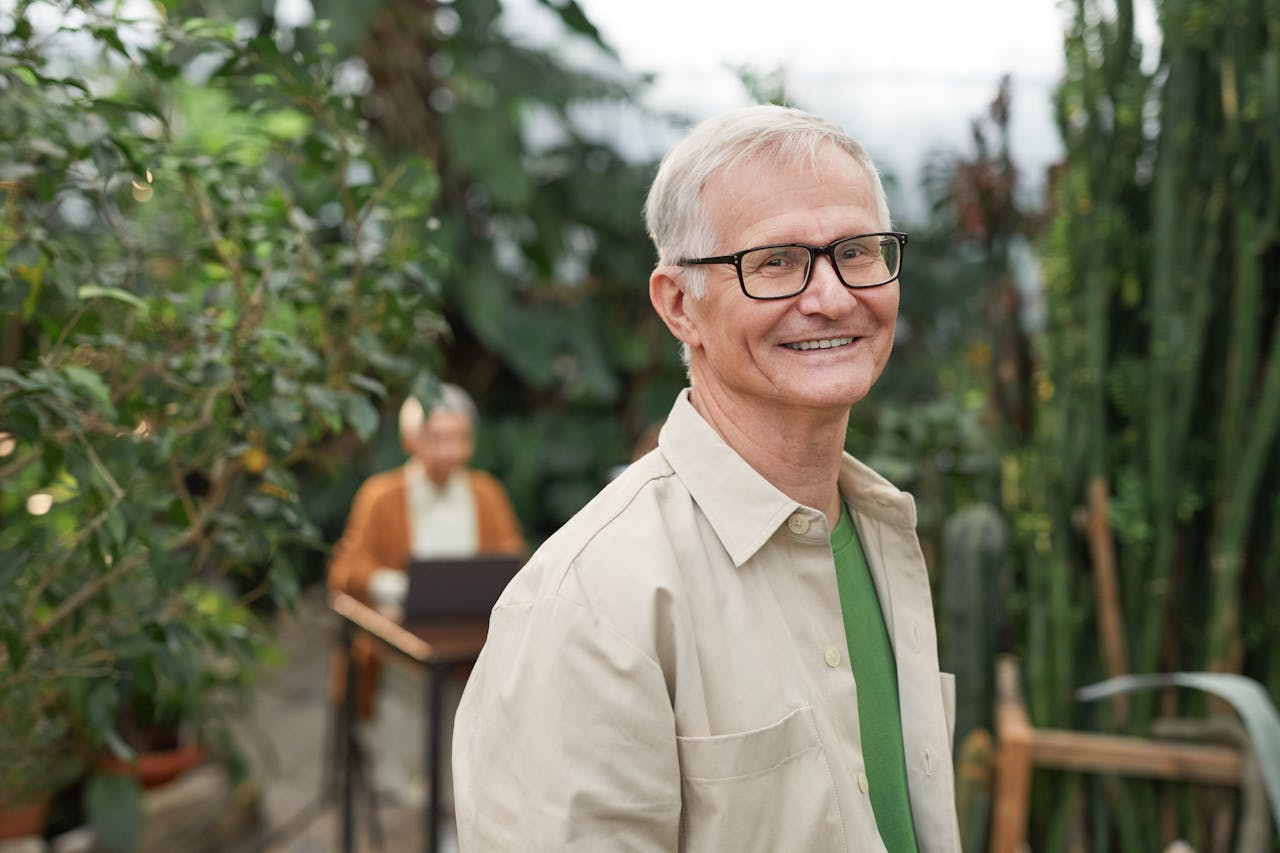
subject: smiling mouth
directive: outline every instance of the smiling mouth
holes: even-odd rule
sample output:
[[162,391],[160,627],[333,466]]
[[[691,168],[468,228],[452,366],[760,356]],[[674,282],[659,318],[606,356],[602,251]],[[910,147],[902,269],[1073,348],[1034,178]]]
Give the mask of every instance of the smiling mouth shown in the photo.
[[788,343],[782,344],[785,348],[796,351],[804,351],[820,349],[827,349],[845,346],[850,344],[856,339],[853,337],[840,337]]

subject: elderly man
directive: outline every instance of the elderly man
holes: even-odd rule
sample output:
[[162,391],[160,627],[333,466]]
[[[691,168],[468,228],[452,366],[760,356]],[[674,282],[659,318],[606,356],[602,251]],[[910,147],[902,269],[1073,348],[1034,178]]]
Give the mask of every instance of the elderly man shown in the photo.
[[355,496],[344,534],[337,544],[329,573],[329,588],[369,600],[370,584],[379,570],[402,572],[410,558],[468,556],[480,553],[522,553],[525,547],[514,512],[503,488],[491,474],[466,468],[474,448],[473,433],[476,410],[472,399],[458,385],[442,384],[438,399],[427,414],[418,400],[410,396],[401,407],[399,421],[401,444],[410,457],[404,466],[374,475],[362,484]]
[[[405,465],[373,476],[362,484],[355,496],[343,536],[337,544],[328,574],[331,592],[345,592],[375,605],[404,593],[405,565],[412,559],[496,553],[523,554],[525,546],[515,515],[502,485],[488,473],[466,468],[472,454],[476,409],[470,397],[458,386],[445,383],[429,412],[412,396],[403,403],[399,415],[400,441],[409,458]],[[373,738],[387,743],[376,751],[396,760],[379,762],[382,786],[410,801],[423,797],[422,784],[415,779],[417,750],[403,748],[405,733],[417,733],[422,726],[413,721],[385,719]],[[372,642],[362,635],[355,646],[357,714],[362,722],[373,718],[381,668]],[[340,697],[345,675],[345,660],[335,660],[333,679],[335,697]]]
[[952,851],[959,850],[951,756],[951,676],[939,673],[928,576],[917,540],[913,500],[843,451],[850,406],[868,394],[892,350],[905,234],[893,232],[878,172],[861,146],[837,127],[800,111],[763,105],[704,122],[665,157],[648,196],[647,221],[660,258],[649,282],[652,304],[686,352],[692,385],[676,399],[654,451],[632,464],[534,555],[492,612],[488,642],[463,695],[454,741],[457,820],[463,851],[494,851]]

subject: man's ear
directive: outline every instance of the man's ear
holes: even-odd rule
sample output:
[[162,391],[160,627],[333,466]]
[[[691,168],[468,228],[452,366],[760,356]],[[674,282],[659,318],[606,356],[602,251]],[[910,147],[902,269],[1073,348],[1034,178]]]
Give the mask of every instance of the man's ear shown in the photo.
[[667,266],[660,266],[650,275],[649,286],[651,303],[674,337],[691,347],[700,345],[700,338],[696,324],[689,312],[690,303],[694,301],[685,291],[673,275],[674,269]]

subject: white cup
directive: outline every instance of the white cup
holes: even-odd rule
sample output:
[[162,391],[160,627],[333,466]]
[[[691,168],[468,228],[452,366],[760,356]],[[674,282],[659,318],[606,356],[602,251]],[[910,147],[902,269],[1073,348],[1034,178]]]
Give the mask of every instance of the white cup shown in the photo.
[[407,573],[401,570],[384,568],[376,570],[371,575],[369,585],[369,596],[374,608],[397,619],[407,593],[408,577]]

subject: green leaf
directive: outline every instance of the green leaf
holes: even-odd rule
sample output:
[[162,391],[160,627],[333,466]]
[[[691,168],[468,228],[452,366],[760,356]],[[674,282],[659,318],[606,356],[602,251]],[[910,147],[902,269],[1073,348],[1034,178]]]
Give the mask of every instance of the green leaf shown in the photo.
[[97,285],[84,285],[77,289],[78,299],[85,300],[102,297],[127,303],[138,309],[145,315],[149,309],[148,304],[135,295],[119,288],[101,286]]
[[347,381],[352,385],[378,397],[385,397],[387,393],[386,385],[374,378],[359,374],[352,373],[347,375]]
[[361,440],[367,440],[376,432],[379,422],[379,416],[377,411],[362,394],[348,393],[342,397],[342,406],[345,419]]
[[0,367],[0,382],[12,383],[26,390],[30,390],[32,386],[30,381],[15,369],[10,367]]
[[23,83],[32,88],[37,87],[39,81],[36,72],[27,66],[18,66],[11,71]]
[[127,746],[124,753],[119,752],[117,747],[123,745],[114,729],[120,698],[117,686],[109,680],[101,679],[94,684],[86,701],[88,721],[92,731],[104,738],[113,752],[119,757],[126,757],[129,753]]
[[34,240],[22,240],[11,246],[6,255],[7,264],[11,266],[31,266],[37,264],[41,257],[39,246]]
[[1196,689],[1214,694],[1229,702],[1240,716],[1250,741],[1250,746],[1259,764],[1270,801],[1270,811],[1280,832],[1280,716],[1261,684],[1245,676],[1227,673],[1189,672],[1162,674],[1121,676],[1078,689],[1076,696],[1080,701],[1092,701],[1123,693],[1161,689],[1175,686]]
[[269,572],[269,588],[271,597],[274,602],[289,612],[294,612],[300,599],[300,586],[297,573],[286,565],[282,565],[277,562]]
[[324,424],[332,431],[338,432],[342,429],[341,404],[337,392],[332,389],[322,386],[307,386],[304,390],[304,395]]
[[117,509],[110,509],[107,514],[105,528],[117,553],[125,543],[128,534],[127,523],[124,513]]
[[0,621],[0,641],[8,657],[8,665],[14,669],[20,668],[25,660],[28,647],[24,639],[24,626],[14,623]]
[[76,365],[68,365],[63,370],[68,380],[72,385],[88,395],[97,405],[102,412],[114,415],[115,409],[110,398],[110,391],[100,375],[95,371]]
[[411,393],[422,405],[425,410],[429,410],[440,397],[440,379],[433,374],[426,372],[421,372],[414,379],[411,386]]
[[571,30],[587,37],[611,55],[615,55],[613,49],[604,42],[599,31],[591,22],[578,3],[573,0],[539,0],[540,3],[558,14],[564,24]]
[[268,134],[278,139],[287,140],[295,140],[303,138],[311,130],[311,122],[305,114],[295,110],[279,110],[269,114],[265,117],[264,126]]
[[118,33],[115,25],[109,25],[105,26],[90,27],[91,32],[100,40],[113,49],[114,51],[127,59],[131,58],[128,51]]
[[133,761],[136,757],[136,752],[121,736],[113,726],[105,731],[104,737],[104,741],[111,754],[117,758],[124,761]]
[[88,779],[84,794],[84,807],[96,839],[101,848],[109,853],[132,853],[138,849],[144,820],[141,789],[137,780],[131,776],[115,774],[96,773]]

